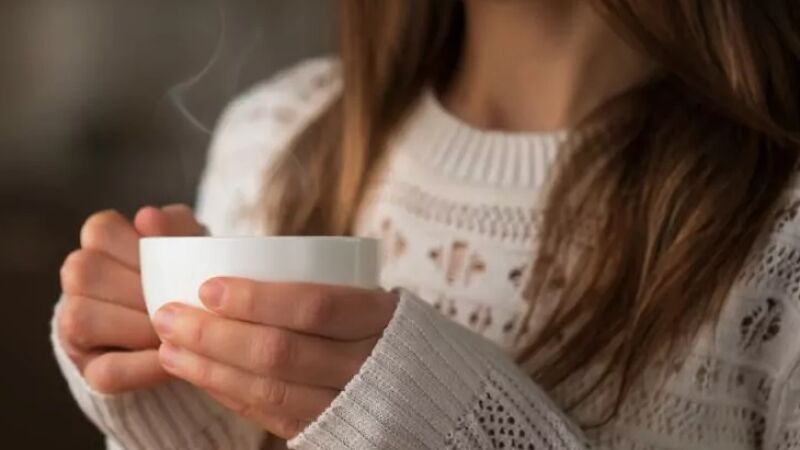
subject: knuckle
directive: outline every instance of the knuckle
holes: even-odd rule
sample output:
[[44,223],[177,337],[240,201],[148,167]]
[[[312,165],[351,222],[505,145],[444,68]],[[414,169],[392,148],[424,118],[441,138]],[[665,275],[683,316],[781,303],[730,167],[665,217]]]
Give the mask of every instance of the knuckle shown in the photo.
[[181,326],[186,329],[185,333],[190,343],[197,346],[202,351],[206,352],[212,350],[213,344],[210,340],[207,326],[204,320],[200,319],[198,320],[193,319],[189,320],[179,320],[177,329],[180,330]]
[[259,378],[256,382],[256,386],[254,395],[259,404],[271,407],[282,407],[287,404],[288,390],[286,385],[282,382],[274,380],[270,380],[263,378]]
[[115,393],[119,388],[119,377],[115,366],[106,359],[99,359],[94,364],[95,366],[86,375],[86,381],[95,390],[102,393]]
[[86,362],[89,357],[89,354],[76,348],[71,345],[65,345],[63,349],[65,353],[77,366],[83,375],[86,363]]
[[190,376],[198,386],[211,387],[215,386],[215,371],[212,365],[204,361],[197,361],[192,366],[190,370],[193,372]]
[[114,239],[115,231],[125,220],[121,214],[113,210],[108,210],[93,214],[87,219],[82,228],[80,233],[81,241],[81,245],[85,248],[102,249],[107,248]]
[[313,329],[326,324],[332,318],[333,312],[333,303],[328,292],[323,287],[317,287],[311,294],[303,304],[299,311],[299,325],[304,328]]
[[253,357],[255,369],[260,373],[264,374],[290,366],[294,352],[294,341],[284,332],[264,332],[262,336],[257,340],[253,347],[255,349]]
[[69,298],[60,309],[58,322],[60,334],[69,342],[78,345],[85,343],[87,330],[87,325],[89,321],[86,301],[79,298]]
[[60,274],[62,289],[68,293],[73,293],[84,292],[91,284],[93,258],[91,254],[84,250],[76,250],[67,257],[61,268]]

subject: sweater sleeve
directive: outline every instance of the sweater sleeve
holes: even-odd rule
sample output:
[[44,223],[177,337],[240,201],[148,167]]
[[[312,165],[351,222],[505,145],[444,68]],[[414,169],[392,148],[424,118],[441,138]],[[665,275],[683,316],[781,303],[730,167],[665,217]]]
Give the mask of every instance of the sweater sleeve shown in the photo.
[[172,450],[183,449],[212,450],[223,448],[234,450],[254,450],[258,448],[263,438],[260,430],[250,423],[235,417],[207,396],[187,383],[174,381],[155,388],[116,395],[105,395],[94,390],[85,380],[75,365],[65,352],[55,331],[56,327],[52,326],[51,339],[57,362],[67,382],[70,392],[80,408],[95,426],[106,436],[107,448],[131,450],[146,449]]
[[[265,232],[256,216],[249,213],[260,199],[260,189],[264,174],[274,159],[339,89],[338,67],[335,61],[328,59],[317,59],[302,63],[257,86],[233,102],[222,116],[213,139],[199,190],[197,208],[198,219],[209,228],[212,235],[251,235]],[[51,327],[51,339],[57,361],[72,394],[82,411],[106,435],[108,449],[133,449],[256,450],[261,444],[265,433],[253,424],[232,414],[201,391],[184,382],[174,381],[155,388],[116,395],[104,395],[92,389],[63,349],[55,327]]]
[[586,447],[580,428],[570,422],[548,398],[499,348],[439,314],[432,308],[409,293],[403,291],[397,312],[371,356],[357,375],[327,410],[301,434],[289,443],[291,448],[320,450],[371,449],[486,449],[495,448],[518,449],[580,449]]

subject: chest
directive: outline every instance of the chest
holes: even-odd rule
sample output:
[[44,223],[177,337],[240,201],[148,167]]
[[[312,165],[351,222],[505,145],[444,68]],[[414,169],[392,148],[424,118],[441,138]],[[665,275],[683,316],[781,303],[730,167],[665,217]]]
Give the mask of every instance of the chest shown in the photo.
[[[539,216],[537,191],[501,193],[477,189],[462,189],[457,192],[435,181],[419,183],[389,175],[371,185],[357,221],[356,234],[380,240],[382,251],[381,283],[386,288],[403,287],[416,293],[446,316],[510,351],[514,348],[529,305],[522,296],[527,274],[535,254]],[[745,272],[724,307],[717,327],[705,333],[690,351],[686,361],[675,365],[667,383],[636,394],[624,403],[620,419],[589,433],[597,448],[756,448],[763,435],[768,412],[777,395],[776,375],[786,369],[780,348],[790,347],[791,333],[786,333],[787,321],[800,323],[779,293],[786,291],[779,270],[752,264],[751,272]],[[570,395],[553,391],[554,398],[559,402]],[[773,295],[763,288],[764,283],[770,284]],[[596,405],[588,405],[589,415]]]
[[536,191],[515,192],[505,197],[496,191],[478,187],[451,189],[437,179],[421,184],[390,175],[373,183],[367,193],[357,221],[356,234],[380,240],[382,251],[381,283],[386,288],[402,287],[414,292],[437,308],[442,314],[510,350],[523,324],[522,320],[528,307],[522,296],[527,272],[533,260],[537,214],[535,206]]

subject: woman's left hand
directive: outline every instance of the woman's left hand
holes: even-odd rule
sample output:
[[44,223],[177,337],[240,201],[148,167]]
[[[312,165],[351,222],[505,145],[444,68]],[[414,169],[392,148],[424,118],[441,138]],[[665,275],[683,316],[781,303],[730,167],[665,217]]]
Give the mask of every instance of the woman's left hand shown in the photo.
[[166,305],[155,316],[155,327],[164,342],[159,353],[161,363],[170,373],[203,389],[236,413],[255,421],[273,434],[285,439],[293,438],[325,410],[366,361],[394,313],[397,303],[396,295],[383,291],[298,283],[265,283],[233,278],[219,278],[208,281],[200,290],[201,300],[214,314],[179,304]]

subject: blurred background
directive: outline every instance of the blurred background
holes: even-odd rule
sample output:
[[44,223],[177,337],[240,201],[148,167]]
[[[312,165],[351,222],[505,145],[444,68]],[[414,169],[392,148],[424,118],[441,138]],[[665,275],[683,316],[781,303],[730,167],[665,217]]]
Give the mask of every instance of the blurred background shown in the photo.
[[332,12],[336,3],[327,0],[0,0],[0,247],[0,286],[4,287],[0,337],[2,406],[0,410],[1,449],[102,449],[101,437],[77,410],[55,365],[48,338],[51,310],[59,295],[58,270],[64,256],[77,246],[80,224],[92,211],[113,208],[130,215],[141,205],[194,201],[194,187],[204,163],[208,134],[225,104],[253,83],[302,58],[331,52],[334,33]]

